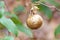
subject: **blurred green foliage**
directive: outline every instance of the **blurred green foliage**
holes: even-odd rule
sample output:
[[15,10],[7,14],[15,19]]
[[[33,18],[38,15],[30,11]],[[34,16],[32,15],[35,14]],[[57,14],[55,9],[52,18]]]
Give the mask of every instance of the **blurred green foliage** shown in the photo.
[[60,35],[60,24],[59,24],[56,29],[54,35],[55,33],[55,37],[56,36]]
[[58,8],[60,7],[60,3],[59,3],[54,0],[48,0],[44,1],[47,2],[53,5]]
[[22,12],[24,11],[25,7],[21,5],[17,5],[19,6],[15,7],[13,11],[17,14],[17,13]]
[[0,38],[0,40],[13,40],[15,39],[11,36],[5,36],[4,38]]
[[[24,33],[30,37],[33,37],[32,31],[28,28],[26,28],[18,18],[16,15],[17,14],[12,14],[8,12],[6,12],[4,8],[5,6],[4,1],[0,1],[0,21],[1,25],[5,26],[8,30],[10,32],[11,32],[17,36],[18,36],[18,31],[20,31]],[[54,1],[56,0],[31,0],[33,4],[34,3],[35,3],[39,1],[39,5],[35,5],[39,8],[39,11],[44,13],[48,18],[49,19],[53,18],[52,17],[52,12],[48,6],[45,6],[47,5],[42,2],[47,2],[53,5],[58,8],[59,6],[60,8],[60,4],[56,2]],[[23,12],[25,8],[25,7],[21,5],[17,5],[19,6],[15,7],[13,11],[16,13],[21,12]],[[55,31],[55,35],[60,34],[60,24],[57,29]],[[11,37],[6,37],[4,38],[3,39],[3,40],[15,40]],[[5,16],[7,16],[11,17],[9,18]],[[2,39],[1,39],[1,40],[2,40]]]
[[[2,8],[0,9],[0,24],[3,25],[3,26],[0,26],[2,28],[4,26],[5,28],[8,29],[9,32],[11,32],[17,36],[18,36],[18,31],[24,32],[24,33],[30,37],[34,36],[32,35],[32,31],[24,26],[22,23],[22,22],[21,23],[17,16],[16,16],[16,14],[13,13],[12,15],[11,13],[5,11],[5,8],[3,8],[3,6],[0,6]],[[15,9],[15,11],[23,11],[24,10],[24,7],[23,6],[18,6],[18,8]],[[4,40],[13,40],[13,39],[9,39],[10,37],[9,38],[6,38],[7,39],[3,38]],[[1,3],[1,2],[4,2],[4,1],[0,1],[0,4],[3,5],[3,3]],[[4,7],[6,7],[4,6]]]
[[5,6],[4,2],[2,0],[0,3],[0,8],[4,8]]
[[31,37],[33,37],[32,32],[29,28],[24,27],[24,26],[18,18],[14,15],[14,16],[11,17],[11,19],[16,25],[18,29],[19,30],[27,35]]
[[30,0],[34,3],[38,1],[40,0],[38,0]]
[[43,13],[50,19],[52,18],[52,12],[49,7],[48,7],[45,5],[41,4],[36,6],[40,9],[38,10]]
[[2,16],[1,11],[0,13],[0,19]]

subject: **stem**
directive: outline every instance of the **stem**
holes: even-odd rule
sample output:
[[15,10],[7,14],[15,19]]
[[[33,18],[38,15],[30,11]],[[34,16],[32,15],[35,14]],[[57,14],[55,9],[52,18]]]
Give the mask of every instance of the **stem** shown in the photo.
[[[44,4],[41,2],[36,2],[38,3],[33,5],[38,5],[42,4],[48,7],[53,8],[53,6],[49,6],[45,4]],[[60,12],[60,9],[59,9],[54,6],[56,11]]]
[[9,8],[7,4],[6,0],[4,0],[4,2],[8,11],[9,12],[10,12]]
[[[7,4],[6,0],[4,0],[4,2],[9,13],[10,12],[11,13]],[[8,35],[10,35],[10,32],[8,30]]]

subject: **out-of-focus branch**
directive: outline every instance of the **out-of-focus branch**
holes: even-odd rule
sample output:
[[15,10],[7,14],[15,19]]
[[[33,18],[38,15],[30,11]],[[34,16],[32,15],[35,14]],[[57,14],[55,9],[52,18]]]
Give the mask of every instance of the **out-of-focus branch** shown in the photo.
[[[4,0],[4,2],[8,12],[12,12],[10,11],[8,4],[10,5],[9,3],[11,3],[12,6],[12,3],[14,3],[15,0],[10,0],[10,2],[9,2],[9,0],[7,1],[7,0]],[[9,2],[9,3],[8,2]]]
[[8,11],[9,11],[10,13],[9,8],[7,4],[6,0],[4,0],[5,5]]

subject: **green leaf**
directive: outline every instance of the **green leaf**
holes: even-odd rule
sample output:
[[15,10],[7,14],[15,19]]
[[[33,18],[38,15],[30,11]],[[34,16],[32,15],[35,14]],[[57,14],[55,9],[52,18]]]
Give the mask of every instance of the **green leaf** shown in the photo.
[[11,13],[6,11],[4,12],[5,14],[3,15],[10,16],[11,16]]
[[13,33],[17,36],[18,35],[18,31],[16,26],[11,19],[7,18],[3,16],[0,20],[0,23],[5,26],[8,30],[8,31]]
[[40,0],[38,0],[30,0],[34,3],[38,1]]
[[2,16],[1,11],[0,13],[0,19]]
[[0,1],[0,18],[3,16],[5,11],[3,7],[4,7],[4,1]]
[[0,30],[5,29],[5,26],[0,23]]
[[39,11],[43,12],[48,18],[49,19],[53,18],[52,17],[52,12],[49,7],[46,6],[42,4],[36,6],[39,8]]
[[55,34],[54,32],[55,36],[56,36],[60,34],[60,26],[59,24],[55,30]]
[[16,25],[19,30],[24,33],[30,37],[33,37],[32,31],[24,26],[22,23],[17,17],[13,16],[12,15],[11,19]]
[[0,40],[13,40],[15,39],[11,36],[7,36],[3,38],[0,38]]
[[0,7],[3,8],[5,7],[4,1],[0,1]]
[[3,8],[1,9],[0,10],[0,19],[4,14],[5,10]]
[[47,2],[57,7],[60,7],[60,3],[58,3],[54,0],[45,0],[45,2]]
[[4,14],[5,10],[3,7],[1,10],[0,8],[0,13],[3,14]]
[[25,8],[25,7],[21,5],[17,5],[19,6],[15,7],[13,11],[16,13],[23,12]]

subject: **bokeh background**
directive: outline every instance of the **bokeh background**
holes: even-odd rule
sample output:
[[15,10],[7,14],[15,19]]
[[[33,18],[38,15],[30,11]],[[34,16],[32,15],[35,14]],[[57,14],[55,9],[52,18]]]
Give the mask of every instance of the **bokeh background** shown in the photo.
[[[39,15],[41,15],[43,19],[44,23],[43,22],[42,28],[37,29],[33,30],[32,31],[34,35],[34,39],[33,37],[32,39],[28,37],[28,36],[21,32],[19,33],[18,37],[15,37],[15,40],[55,40],[55,35],[54,34],[55,30],[58,26],[60,23],[60,11],[56,10],[57,9],[53,6],[55,5],[52,5],[47,2],[48,3],[44,3],[49,6],[49,7],[52,11],[53,16],[51,20],[48,20],[47,18],[43,13],[39,12]],[[6,4],[6,6],[5,10],[10,12],[13,13],[13,9],[17,6],[19,5],[23,5],[24,6],[26,11],[25,12],[21,12],[17,14],[19,18],[26,27],[27,27],[26,22],[26,20],[29,14],[31,7],[30,5],[31,1],[32,0],[21,0],[17,2],[16,0],[4,0]],[[56,2],[60,2],[60,0],[55,0]],[[57,37],[60,38],[59,34]],[[0,34],[0,36],[2,35],[4,34]],[[26,12],[27,10],[27,14]],[[12,34],[11,33],[11,35],[12,35]]]

